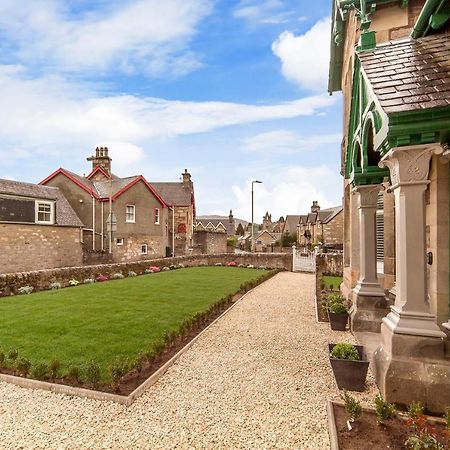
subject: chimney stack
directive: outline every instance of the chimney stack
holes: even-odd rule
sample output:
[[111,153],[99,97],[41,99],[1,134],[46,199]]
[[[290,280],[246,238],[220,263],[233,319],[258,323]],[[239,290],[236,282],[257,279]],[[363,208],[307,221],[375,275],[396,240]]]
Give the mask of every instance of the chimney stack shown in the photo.
[[319,207],[318,201],[313,201],[311,208],[311,213],[317,213],[320,209],[320,205]]
[[88,157],[87,160],[92,162],[92,169],[93,171],[96,167],[100,167],[104,170],[109,174],[111,174],[111,159],[108,154],[108,147],[97,147],[95,150],[95,156]]
[[186,187],[192,187],[191,174],[189,173],[188,172],[186,168],[183,174],[182,172],[183,184]]

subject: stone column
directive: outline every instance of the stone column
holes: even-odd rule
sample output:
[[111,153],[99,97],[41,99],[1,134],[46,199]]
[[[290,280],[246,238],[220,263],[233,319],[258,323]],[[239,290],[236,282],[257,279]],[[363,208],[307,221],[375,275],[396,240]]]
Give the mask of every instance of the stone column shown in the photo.
[[381,187],[380,185],[366,185],[356,187],[353,191],[359,198],[358,208],[359,212],[360,256],[360,277],[353,291],[353,305],[350,313],[351,317],[351,327],[354,332],[360,331],[379,332],[382,318],[387,314],[385,297],[384,292],[378,282],[377,276],[376,253],[376,214],[378,193]]
[[388,152],[379,164],[390,169],[392,187],[395,197],[396,250],[396,297],[390,313],[383,320],[381,328],[381,344],[374,354],[375,370],[376,379],[383,397],[389,401],[408,405],[413,400],[420,400],[429,410],[437,412],[443,409],[445,404],[450,404],[450,390],[447,385],[450,374],[450,364],[444,360],[444,334],[436,323],[435,316],[431,314],[427,296],[425,230],[425,203],[424,194],[428,184],[429,163],[432,154],[442,151],[440,145],[433,144],[396,148]]

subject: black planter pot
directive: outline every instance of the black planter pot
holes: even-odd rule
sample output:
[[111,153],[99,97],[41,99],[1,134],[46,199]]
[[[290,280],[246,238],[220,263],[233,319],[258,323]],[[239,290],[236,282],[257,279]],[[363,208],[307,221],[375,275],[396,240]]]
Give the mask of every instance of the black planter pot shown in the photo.
[[[365,354],[363,346],[356,345],[360,358],[358,361],[352,361],[333,358],[330,356],[330,363],[339,389],[343,389],[362,392],[365,388],[365,381],[369,365],[369,362]],[[328,344],[329,354],[330,354],[335,344]]]
[[330,325],[332,330],[339,331],[345,331],[346,329],[347,324],[348,320],[348,314],[346,313],[336,313],[328,312],[328,314]]

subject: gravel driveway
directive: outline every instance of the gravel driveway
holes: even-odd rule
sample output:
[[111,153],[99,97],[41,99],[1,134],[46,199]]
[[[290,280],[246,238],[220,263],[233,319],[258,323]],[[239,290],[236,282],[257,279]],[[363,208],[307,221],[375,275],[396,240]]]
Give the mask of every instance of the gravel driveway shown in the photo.
[[[82,449],[87,448],[140,449],[204,448],[211,449],[325,449],[329,448],[325,407],[327,398],[339,398],[327,357],[326,344],[338,340],[354,341],[350,333],[331,332],[327,323],[316,323],[314,309],[314,275],[281,273],[253,291],[195,343],[161,379],[130,407],[109,403],[23,389],[4,383],[0,383],[0,448]],[[358,396],[372,401],[377,389],[370,377],[369,392]]]

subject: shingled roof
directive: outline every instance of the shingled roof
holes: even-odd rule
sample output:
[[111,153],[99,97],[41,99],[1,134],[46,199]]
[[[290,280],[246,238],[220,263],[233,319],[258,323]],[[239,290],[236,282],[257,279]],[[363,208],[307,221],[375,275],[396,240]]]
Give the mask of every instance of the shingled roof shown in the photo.
[[14,195],[20,197],[32,198],[38,200],[50,200],[55,201],[55,207],[56,225],[63,226],[80,227],[84,226],[64,196],[57,187],[53,187],[43,186],[35,184],[19,182],[10,180],[0,179],[0,194],[5,194]]
[[388,114],[406,111],[421,110],[439,107],[445,107],[450,105],[450,43],[449,34],[445,33],[417,39],[395,41],[379,46],[373,51],[361,53],[358,56],[361,61],[363,69],[366,74],[383,110]]

